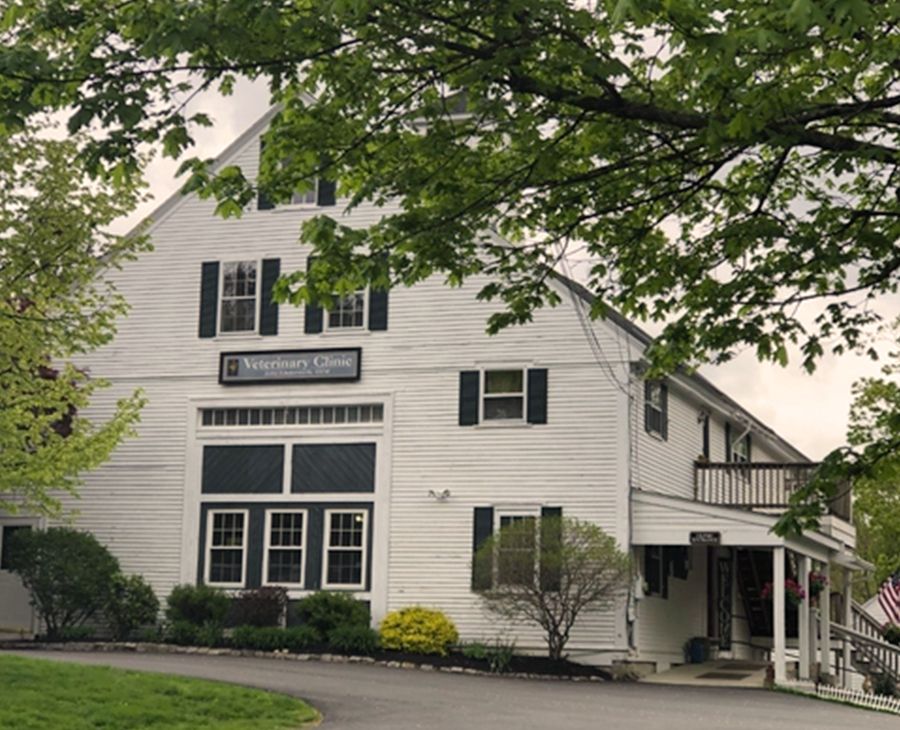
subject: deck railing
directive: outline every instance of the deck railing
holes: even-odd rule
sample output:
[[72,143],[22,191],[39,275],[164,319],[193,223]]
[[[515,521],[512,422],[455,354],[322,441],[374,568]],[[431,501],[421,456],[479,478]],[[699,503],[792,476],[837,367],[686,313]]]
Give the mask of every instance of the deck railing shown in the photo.
[[[785,509],[795,491],[808,483],[818,465],[814,463],[714,463],[697,461],[695,465],[695,499],[705,503],[737,507],[767,509]],[[849,489],[839,489],[839,496],[828,505],[829,513],[850,522],[851,497]]]

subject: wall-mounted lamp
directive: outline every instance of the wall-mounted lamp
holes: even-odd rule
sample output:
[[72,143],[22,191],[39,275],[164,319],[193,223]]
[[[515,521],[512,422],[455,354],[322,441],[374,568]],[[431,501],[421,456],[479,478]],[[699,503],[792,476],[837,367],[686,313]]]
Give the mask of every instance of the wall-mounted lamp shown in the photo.
[[445,489],[441,491],[437,491],[432,489],[433,490],[429,490],[428,495],[434,499],[439,502],[443,502],[447,500],[451,495],[450,489]]

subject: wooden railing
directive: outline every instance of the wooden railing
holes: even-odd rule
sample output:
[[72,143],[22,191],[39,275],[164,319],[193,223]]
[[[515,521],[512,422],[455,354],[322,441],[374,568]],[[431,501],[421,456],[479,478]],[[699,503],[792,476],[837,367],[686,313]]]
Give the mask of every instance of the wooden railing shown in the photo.
[[[809,482],[818,465],[814,463],[713,463],[697,461],[695,465],[695,499],[705,503],[736,507],[770,509],[783,509],[787,507],[794,492]],[[839,496],[828,505],[829,512],[847,522],[851,521],[851,495],[849,489],[839,489]]]
[[896,682],[900,681],[900,648],[885,641],[880,637],[872,637],[865,633],[836,624],[831,624],[831,634],[833,639],[840,641],[846,640],[850,643],[856,655],[856,663],[866,668],[868,673],[885,674],[889,676]]

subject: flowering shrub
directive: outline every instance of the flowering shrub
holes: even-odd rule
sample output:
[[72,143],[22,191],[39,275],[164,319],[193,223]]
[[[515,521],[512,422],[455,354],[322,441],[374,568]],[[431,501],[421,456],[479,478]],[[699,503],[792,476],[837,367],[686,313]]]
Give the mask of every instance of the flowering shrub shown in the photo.
[[458,641],[458,633],[454,625],[442,612],[418,606],[413,606],[389,613],[381,623],[380,632],[381,644],[383,648],[417,653],[446,655],[450,646]]
[[827,576],[822,573],[811,571],[809,575],[809,593],[811,598],[815,598],[828,586],[829,582]]
[[[789,578],[785,580],[785,592],[787,602],[796,605],[802,602],[806,597],[805,590],[793,579]],[[773,591],[773,586],[771,582],[767,582],[764,586],[761,592],[762,599],[771,599]]]

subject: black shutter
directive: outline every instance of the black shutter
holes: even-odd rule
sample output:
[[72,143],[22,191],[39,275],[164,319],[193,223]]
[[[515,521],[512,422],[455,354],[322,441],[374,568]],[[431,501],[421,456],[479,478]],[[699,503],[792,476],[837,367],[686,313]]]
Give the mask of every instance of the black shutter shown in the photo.
[[278,335],[278,324],[279,308],[278,304],[272,301],[272,289],[280,274],[280,259],[264,259],[262,263],[261,294],[260,335]]
[[547,424],[547,369],[536,368],[527,370],[527,390],[527,422],[533,424]]
[[317,206],[334,206],[336,203],[336,185],[335,181],[319,178],[317,189]]
[[[305,308],[304,327],[305,334],[314,334],[323,332],[323,308],[312,303],[308,303]],[[307,261],[307,271],[309,271],[315,258],[310,256]]]
[[652,382],[648,380],[644,380],[644,401],[645,411],[644,415],[645,429],[648,433],[654,433],[653,423],[653,414],[650,403],[651,397]]
[[747,462],[750,463],[752,459],[752,445],[751,434],[749,430],[745,436],[746,442],[746,448]]
[[388,318],[388,290],[370,288],[369,295],[369,330],[376,331],[380,331],[387,330]]
[[731,427],[730,423],[726,422],[725,425],[725,458],[726,462],[732,462],[732,448],[731,431]]
[[492,555],[488,553],[483,554],[480,560],[476,560],[479,548],[493,535],[493,507],[475,507],[474,512],[472,574],[472,589],[476,591],[490,589],[493,581],[493,564]]
[[201,273],[200,311],[199,322],[199,338],[210,338],[215,337],[217,330],[218,291],[219,275],[219,262],[203,262]]
[[706,415],[703,419],[702,434],[702,455],[708,460],[710,457],[710,416]]
[[479,371],[464,371],[460,373],[459,388],[459,426],[477,425],[479,418],[480,376]]
[[[257,197],[257,206],[259,210],[267,210],[272,209],[275,207],[271,200],[267,197],[263,191],[259,186],[258,179],[258,174],[257,177],[257,184],[258,188]],[[262,155],[265,145],[264,140],[260,139],[259,152],[259,162],[261,168],[262,160]]]
[[660,385],[660,401],[661,405],[660,428],[660,434],[664,440],[667,440],[668,432],[668,388],[666,383],[663,381]]
[[540,560],[540,581],[541,589],[547,591],[559,591],[561,587],[561,566],[559,558],[562,539],[562,507],[541,507]]

